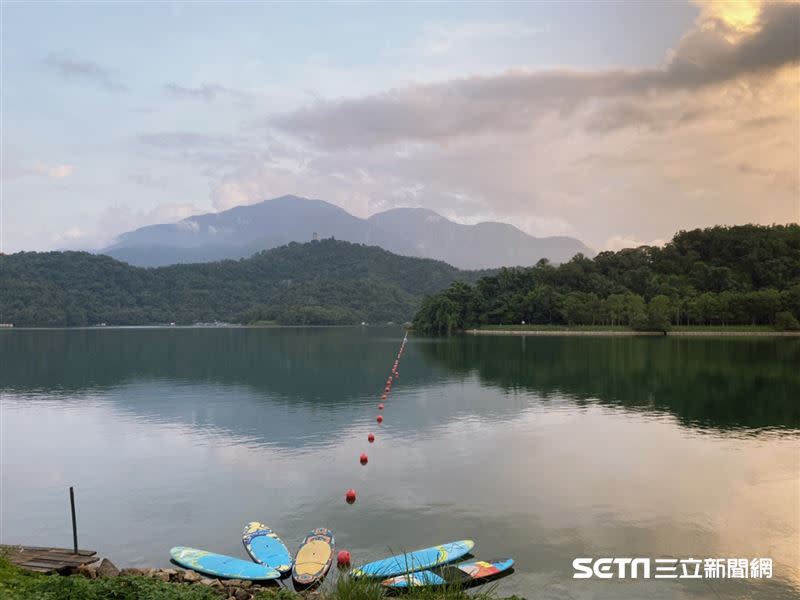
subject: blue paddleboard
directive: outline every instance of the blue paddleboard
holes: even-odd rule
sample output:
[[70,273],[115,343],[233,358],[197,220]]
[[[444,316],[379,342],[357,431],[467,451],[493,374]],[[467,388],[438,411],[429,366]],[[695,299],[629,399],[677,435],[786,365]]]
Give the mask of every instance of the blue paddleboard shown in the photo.
[[243,534],[243,543],[248,553],[254,561],[283,573],[291,571],[293,560],[287,548],[281,539],[267,526],[259,522],[250,522],[245,528]]
[[462,540],[389,557],[378,561],[368,563],[352,570],[350,574],[355,577],[389,577],[432,568],[456,560],[469,553],[474,546],[474,542],[470,540]]
[[281,573],[272,568],[252,562],[203,550],[179,546],[171,548],[170,555],[175,562],[184,567],[208,575],[225,578],[252,580],[269,580],[279,578]]
[[472,560],[437,568],[436,571],[428,570],[395,576],[380,582],[383,586],[391,588],[402,588],[426,586],[451,585],[466,585],[470,583],[493,577],[511,568],[514,563],[513,559],[497,559],[489,561]]

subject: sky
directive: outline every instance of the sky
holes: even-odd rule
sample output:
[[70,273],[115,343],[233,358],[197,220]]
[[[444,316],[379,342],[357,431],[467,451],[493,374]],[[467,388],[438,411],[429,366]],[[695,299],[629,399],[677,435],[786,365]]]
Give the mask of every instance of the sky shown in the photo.
[[400,206],[424,206],[458,222],[504,221],[536,236],[570,235],[599,250],[665,242],[678,230],[722,224],[799,222],[800,218],[800,4],[744,0],[732,2],[306,3],[226,2],[2,3],[1,209],[2,251],[106,247],[123,231],[290,194],[327,200],[360,217]]

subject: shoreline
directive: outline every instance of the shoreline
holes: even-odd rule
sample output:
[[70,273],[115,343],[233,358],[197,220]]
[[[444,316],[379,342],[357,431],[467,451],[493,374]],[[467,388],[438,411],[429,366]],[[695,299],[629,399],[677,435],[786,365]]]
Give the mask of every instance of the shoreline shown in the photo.
[[547,336],[560,337],[583,336],[616,337],[638,336],[657,337],[784,337],[800,337],[800,331],[678,331],[656,332],[624,330],[492,330],[472,328],[462,332],[469,335],[529,336]]
[[[336,583],[325,585],[334,575],[335,568],[339,571],[339,578],[346,571],[332,566],[323,583],[315,587],[298,590],[284,578],[267,580],[253,580],[215,577],[178,566],[163,568],[119,568],[108,559],[98,557],[95,562],[78,565],[70,565],[44,573],[14,564],[8,557],[18,546],[1,545],[0,550],[0,597],[10,590],[15,598],[64,597],[80,600],[109,596],[130,598],[133,591],[138,600],[154,600],[168,598],[176,600],[299,600],[310,598],[320,600],[347,600],[353,597],[387,597],[383,589],[377,589],[375,580],[346,578],[351,582],[344,585]],[[406,595],[407,600],[464,600],[465,596],[459,588],[449,589],[445,587],[417,594],[412,592]],[[525,600],[515,595],[505,597],[497,596],[490,591],[491,600]]]

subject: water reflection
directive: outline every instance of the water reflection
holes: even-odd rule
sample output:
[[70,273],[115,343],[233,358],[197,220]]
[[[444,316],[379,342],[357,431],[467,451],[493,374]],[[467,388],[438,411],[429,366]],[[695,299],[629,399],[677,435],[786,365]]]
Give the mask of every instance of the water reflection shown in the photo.
[[545,398],[563,396],[645,410],[666,411],[678,417],[683,425],[719,428],[800,428],[800,378],[797,371],[800,360],[800,340],[791,338],[567,337],[499,337],[462,336],[443,339],[425,339],[414,345],[434,364],[443,366],[455,373],[477,373],[483,383],[507,390],[530,390]]
[[[2,446],[3,542],[70,545],[66,486],[76,484],[82,541],[122,564],[167,565],[169,546],[185,543],[243,557],[239,534],[244,523],[254,519],[270,523],[294,549],[308,528],[323,524],[335,530],[338,544],[360,560],[458,538],[475,538],[479,557],[511,555],[518,561],[515,575],[499,582],[499,593],[517,593],[530,598],[796,598],[800,592],[798,495],[797,383],[787,362],[798,358],[794,339],[755,344],[748,340],[679,340],[677,346],[658,345],[662,340],[573,339],[461,338],[413,341],[401,365],[401,379],[386,408],[386,422],[378,429],[374,422],[376,396],[400,341],[399,331],[343,330],[18,332],[0,336],[0,388],[3,394]],[[571,579],[574,556],[772,557],[776,562],[774,580],[721,582],[577,582]],[[341,496],[349,486],[359,490],[359,502],[349,508]],[[358,454],[366,449],[371,457],[368,468],[358,465]],[[377,443],[366,444],[366,431],[378,430]]]

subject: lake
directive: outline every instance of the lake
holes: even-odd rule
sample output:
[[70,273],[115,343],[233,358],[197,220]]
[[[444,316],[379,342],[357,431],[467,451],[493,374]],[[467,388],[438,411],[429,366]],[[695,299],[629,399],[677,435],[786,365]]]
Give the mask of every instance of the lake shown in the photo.
[[[704,598],[797,598],[800,592],[800,338],[546,337],[457,336],[438,339],[411,336],[380,426],[375,421],[380,394],[404,334],[399,328],[109,329],[0,331],[0,392],[2,396],[2,501],[0,543],[71,546],[68,487],[75,485],[80,543],[124,566],[166,566],[171,545],[194,546],[245,558],[240,535],[246,521],[261,520],[277,531],[293,552],[309,528],[328,526],[357,562],[461,538],[475,539],[477,558],[514,557],[515,574],[496,582],[498,595],[517,593],[531,599]],[[574,580],[572,562],[576,557],[773,558],[772,580]],[[359,501],[347,506],[343,492],[355,487]],[[358,464],[361,451],[369,454],[368,466]]]

